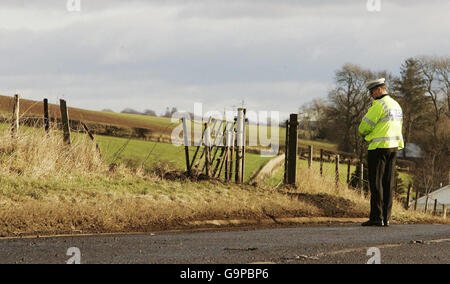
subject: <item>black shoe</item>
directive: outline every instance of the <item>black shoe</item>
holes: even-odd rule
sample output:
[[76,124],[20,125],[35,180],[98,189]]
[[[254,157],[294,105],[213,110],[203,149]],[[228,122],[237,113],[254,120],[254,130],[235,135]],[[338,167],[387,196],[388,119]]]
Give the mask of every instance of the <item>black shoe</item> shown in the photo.
[[379,226],[379,227],[383,226],[383,222],[381,221],[375,221],[369,220],[369,221],[362,223],[361,226]]
[[383,221],[383,226],[388,227],[389,227],[390,223],[389,221],[385,221],[384,223]]

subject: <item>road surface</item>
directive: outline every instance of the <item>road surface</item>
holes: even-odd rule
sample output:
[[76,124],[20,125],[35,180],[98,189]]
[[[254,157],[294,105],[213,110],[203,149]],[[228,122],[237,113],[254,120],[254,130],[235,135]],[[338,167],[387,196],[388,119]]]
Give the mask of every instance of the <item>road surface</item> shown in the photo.
[[356,263],[363,264],[378,257],[379,263],[450,263],[450,225],[392,225],[388,228],[380,227],[362,227],[358,225],[335,225],[331,227],[324,226],[270,229],[254,229],[227,231],[216,231],[177,233],[163,233],[132,235],[80,236],[21,239],[0,239],[0,263],[64,263],[76,256],[72,249],[68,256],[68,249],[74,247],[80,251],[79,263],[163,263],[208,264],[287,263],[291,264],[312,263]]

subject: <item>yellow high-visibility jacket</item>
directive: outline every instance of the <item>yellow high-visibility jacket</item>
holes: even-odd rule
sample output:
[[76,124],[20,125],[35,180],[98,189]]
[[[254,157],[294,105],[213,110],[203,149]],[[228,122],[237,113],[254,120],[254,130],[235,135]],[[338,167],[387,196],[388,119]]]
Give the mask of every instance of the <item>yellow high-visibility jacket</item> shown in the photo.
[[399,150],[404,148],[404,143],[402,134],[403,114],[400,105],[392,98],[388,95],[386,95],[381,98],[375,100],[362,120],[359,126],[359,131],[364,137],[364,139],[370,143],[368,150],[373,150],[379,148],[398,148]]

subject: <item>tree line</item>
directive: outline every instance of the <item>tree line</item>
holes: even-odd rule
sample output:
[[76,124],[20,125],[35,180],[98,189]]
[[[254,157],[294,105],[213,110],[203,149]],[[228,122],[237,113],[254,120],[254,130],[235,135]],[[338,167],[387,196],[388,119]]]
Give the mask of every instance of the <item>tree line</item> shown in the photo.
[[[158,117],[158,114],[153,110],[147,109],[142,112],[136,110],[131,108],[125,108],[125,109],[121,111],[121,113],[128,114],[133,114],[144,115],[149,116]],[[171,118],[173,114],[177,112],[178,111],[176,107],[172,107],[172,108],[167,107],[165,113],[163,113],[159,116],[162,117]],[[108,112],[114,112],[114,111],[109,109],[105,109],[101,111]]]
[[[387,91],[401,106],[403,110],[403,138],[408,145],[415,144],[421,149],[420,157],[415,159],[416,166],[414,170],[414,185],[426,193],[448,183],[450,178],[449,166],[450,124],[450,96],[448,75],[450,67],[450,57],[441,57],[421,56],[406,59],[399,68],[399,75],[394,75],[386,71],[375,71],[353,64],[345,64],[335,72],[334,87],[330,90],[326,99],[316,99],[300,107],[300,116],[302,125],[315,125],[314,138],[337,142],[340,150],[357,154],[364,161],[367,154],[367,143],[363,140],[358,131],[358,127],[363,117],[373,102],[364,85],[367,81],[382,77],[386,78]],[[404,150],[401,155],[405,158],[412,153]]]

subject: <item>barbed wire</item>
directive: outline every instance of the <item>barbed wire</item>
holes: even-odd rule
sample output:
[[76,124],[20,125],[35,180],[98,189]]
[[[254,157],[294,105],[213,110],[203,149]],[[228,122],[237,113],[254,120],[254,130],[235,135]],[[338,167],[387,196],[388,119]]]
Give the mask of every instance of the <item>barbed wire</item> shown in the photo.
[[[158,141],[154,141],[154,144],[151,150],[148,154],[144,160],[141,165],[141,168],[143,168],[143,167],[148,160],[155,149],[159,142]],[[170,124],[166,126],[166,127],[162,132],[158,139],[159,140],[161,139],[164,134],[165,131],[170,127],[175,124],[181,123],[179,122],[174,122]]]

